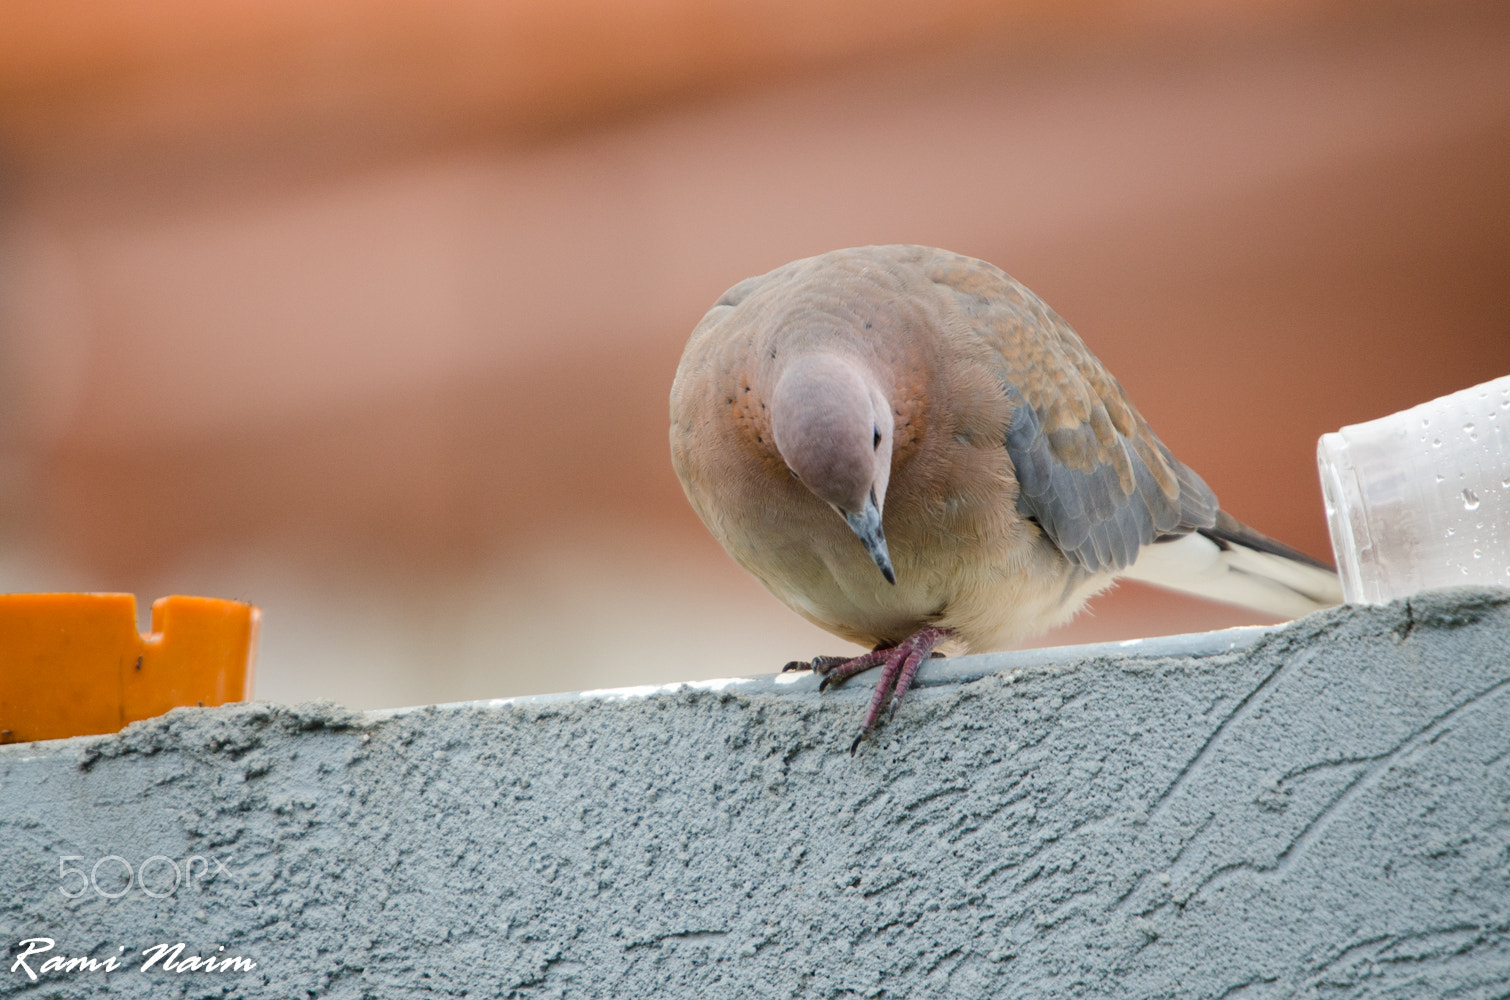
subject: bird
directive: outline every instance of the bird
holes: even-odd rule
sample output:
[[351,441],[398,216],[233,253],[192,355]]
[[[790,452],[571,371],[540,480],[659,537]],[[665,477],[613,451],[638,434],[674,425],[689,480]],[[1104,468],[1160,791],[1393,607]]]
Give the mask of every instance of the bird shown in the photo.
[[789,609],[835,636],[872,648],[858,657],[822,656],[786,665],[823,674],[820,690],[876,667],[882,671],[850,753],[875,728],[888,701],[893,715],[924,660],[941,654],[998,650],[1064,623],[1119,578],[1131,578],[1288,618],[1342,602],[1339,580],[1332,567],[1248,527],[1221,509],[1211,488],[1160,441],[1119,384],[1067,323],[1024,285],[984,260],[927,246],[889,245],[846,248],[798,260],[737,283],[718,299],[690,334],[670,391],[670,446],[673,468],[693,509],[723,548]]

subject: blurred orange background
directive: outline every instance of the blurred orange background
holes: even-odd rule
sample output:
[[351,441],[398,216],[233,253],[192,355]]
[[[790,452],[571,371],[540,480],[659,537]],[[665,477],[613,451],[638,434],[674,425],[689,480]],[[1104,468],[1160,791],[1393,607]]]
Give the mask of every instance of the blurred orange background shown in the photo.
[[[521,0],[517,3],[21,0],[0,9],[0,588],[194,593],[249,600],[265,609],[258,696],[283,702],[321,696],[366,708],[770,671],[789,659],[846,648],[788,613],[723,556],[683,499],[667,460],[667,392],[686,335],[725,287],[796,257],[867,242],[925,242],[990,259],[1034,289],[1081,331],[1177,455],[1200,471],[1235,515],[1316,555],[1329,555],[1313,456],[1318,435],[1510,372],[1510,7],[1499,2],[1149,4],[957,0]],[[1259,622],[1244,612],[1125,585],[1041,643],[1092,641]]]

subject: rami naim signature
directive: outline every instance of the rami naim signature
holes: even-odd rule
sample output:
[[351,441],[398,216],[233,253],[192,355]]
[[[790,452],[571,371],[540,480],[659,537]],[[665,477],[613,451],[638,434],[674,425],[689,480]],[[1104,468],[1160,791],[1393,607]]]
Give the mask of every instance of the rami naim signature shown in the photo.
[[[37,937],[21,940],[17,946],[22,949],[10,965],[10,973],[23,972],[34,982],[44,975],[64,975],[95,972],[112,972],[130,969],[125,960],[127,949],[121,945],[116,955],[99,958],[50,954],[57,944],[53,938]],[[250,971],[258,967],[256,962],[242,956],[224,954],[225,946],[220,944],[212,955],[184,954],[186,943],[158,943],[141,951],[141,961],[136,971],[147,971],[155,968],[174,973],[230,973]]]

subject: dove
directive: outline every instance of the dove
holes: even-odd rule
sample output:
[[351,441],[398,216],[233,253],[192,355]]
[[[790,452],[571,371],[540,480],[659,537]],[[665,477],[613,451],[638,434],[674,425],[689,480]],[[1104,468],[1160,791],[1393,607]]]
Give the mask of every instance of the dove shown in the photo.
[[923,662],[935,654],[997,650],[1064,623],[1118,578],[1131,578],[1289,618],[1342,601],[1340,585],[1332,568],[1241,523],[1220,508],[1211,488],[1158,439],[1119,385],[1066,322],[1024,286],[988,262],[931,247],[896,245],[848,248],[798,260],[733,285],[707,312],[688,339],[670,394],[670,448],[674,469],[694,510],[724,549],[790,609],[821,628],[872,650],[854,657],[823,656],[787,665],[824,674],[820,689],[876,667],[882,670],[851,752],[875,727],[888,701],[894,713]]

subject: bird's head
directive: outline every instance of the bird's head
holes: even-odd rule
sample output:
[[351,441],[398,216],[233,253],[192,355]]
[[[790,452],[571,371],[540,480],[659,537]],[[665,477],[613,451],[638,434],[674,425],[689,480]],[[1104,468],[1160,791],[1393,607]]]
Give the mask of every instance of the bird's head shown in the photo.
[[882,526],[882,517],[891,466],[893,425],[892,407],[869,368],[855,359],[832,353],[814,353],[795,358],[785,366],[771,395],[771,424],[776,446],[789,469],[815,495],[842,516],[888,582],[896,583]]

